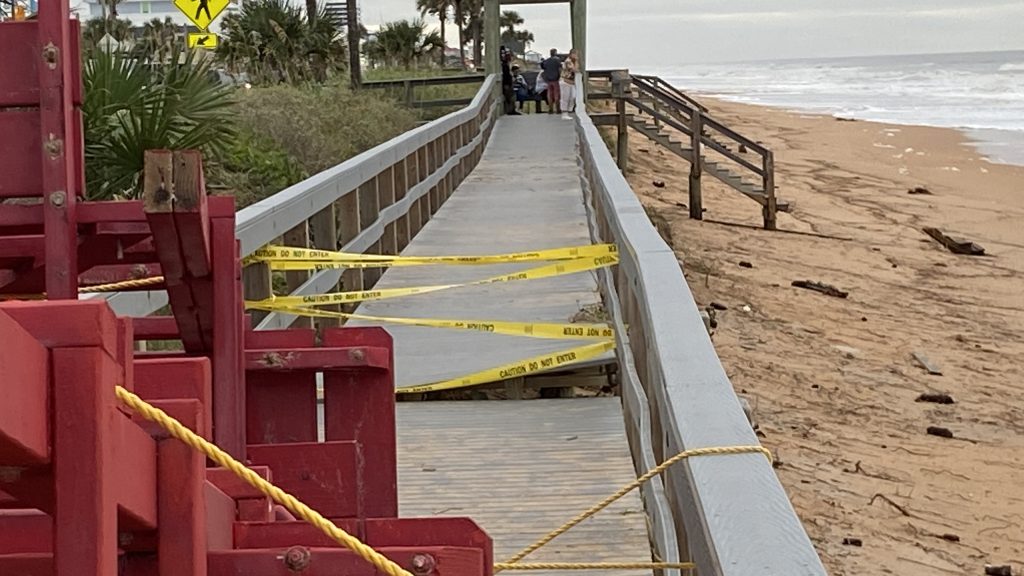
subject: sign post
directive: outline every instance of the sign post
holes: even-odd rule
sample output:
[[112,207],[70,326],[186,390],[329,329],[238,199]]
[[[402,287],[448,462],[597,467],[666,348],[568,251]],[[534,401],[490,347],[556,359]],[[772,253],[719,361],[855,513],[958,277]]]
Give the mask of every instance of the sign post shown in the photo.
[[174,0],[174,6],[186,16],[201,32],[188,34],[188,47],[195,48],[215,49],[218,43],[217,35],[208,31],[209,26],[227,7],[231,0]]

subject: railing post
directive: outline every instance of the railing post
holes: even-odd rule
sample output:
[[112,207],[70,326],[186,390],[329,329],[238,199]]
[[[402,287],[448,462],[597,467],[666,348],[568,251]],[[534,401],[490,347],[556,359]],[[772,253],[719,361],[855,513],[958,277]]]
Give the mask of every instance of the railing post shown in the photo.
[[[283,245],[305,248],[309,247],[309,235],[308,222],[303,222],[284,234],[283,241]],[[285,276],[288,294],[291,294],[309,279],[309,272],[305,271],[286,271]],[[295,319],[293,326],[297,328],[308,328],[312,325],[310,317],[300,316]]]
[[701,220],[703,216],[701,189],[702,166],[703,162],[702,153],[702,141],[703,123],[701,111],[695,107],[691,119],[691,140],[692,156],[689,179],[689,214],[691,219]]
[[618,70],[612,72],[612,95],[616,100],[616,108],[618,116],[617,131],[617,163],[620,170],[625,173],[628,166],[629,147],[628,138],[628,125],[626,111],[626,99],[631,89],[631,78],[628,70]]
[[[333,202],[312,217],[309,222],[312,232],[312,244],[316,249],[334,251],[338,250],[338,244],[337,223],[334,204]],[[337,326],[340,322],[335,318],[319,318],[316,325],[321,329]],[[323,308],[334,311],[341,311],[340,305],[324,306]]]
[[766,150],[763,159],[763,183],[766,200],[764,211],[764,228],[767,230],[776,230],[777,202],[774,180],[774,158],[772,150]]
[[403,83],[405,103],[407,107],[412,108],[414,104],[414,88],[410,80],[406,79]]
[[[339,244],[343,247],[356,238],[361,230],[359,187],[341,196],[338,206],[338,221],[340,229],[339,236]],[[342,271],[341,286],[344,291],[358,291],[363,289],[363,274],[361,269],[353,268]],[[350,312],[354,311],[355,306],[351,304],[343,305],[343,311]]]
[[[248,301],[257,301],[267,299],[273,296],[271,271],[267,262],[257,262],[244,267],[242,271],[242,278],[244,299]],[[256,326],[268,315],[266,311],[251,310],[252,327]]]

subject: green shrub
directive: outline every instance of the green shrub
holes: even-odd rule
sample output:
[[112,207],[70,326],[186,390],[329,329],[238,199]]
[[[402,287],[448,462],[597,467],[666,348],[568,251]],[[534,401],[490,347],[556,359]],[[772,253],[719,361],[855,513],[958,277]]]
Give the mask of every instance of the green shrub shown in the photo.
[[256,135],[247,130],[243,130],[227,150],[220,163],[214,169],[217,193],[232,194],[236,197],[236,205],[239,209],[272,195],[306,178],[308,174],[297,161],[288,155],[279,145],[268,138]]
[[307,173],[312,174],[322,171],[411,129],[417,124],[415,113],[380,95],[369,92],[354,92],[342,86],[302,87],[279,85],[268,87],[257,87],[239,92],[237,110],[239,127],[257,137],[267,139],[275,143],[288,155],[295,159]]

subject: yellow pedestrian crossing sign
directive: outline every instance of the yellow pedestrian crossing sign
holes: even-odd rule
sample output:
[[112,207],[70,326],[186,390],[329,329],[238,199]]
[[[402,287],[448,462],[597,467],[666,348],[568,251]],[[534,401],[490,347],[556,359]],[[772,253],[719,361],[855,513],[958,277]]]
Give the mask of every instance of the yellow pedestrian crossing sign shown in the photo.
[[189,48],[214,49],[218,46],[218,37],[216,34],[207,32],[201,32],[197,33],[189,33],[187,39]]
[[174,0],[174,5],[198,28],[205,31],[210,25],[224,10],[228,5],[231,0]]

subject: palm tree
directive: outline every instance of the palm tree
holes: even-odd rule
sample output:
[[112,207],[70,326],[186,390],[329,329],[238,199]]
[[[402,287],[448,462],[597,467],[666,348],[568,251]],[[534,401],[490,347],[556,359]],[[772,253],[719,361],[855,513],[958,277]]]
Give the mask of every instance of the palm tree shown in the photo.
[[501,43],[507,47],[515,54],[521,55],[525,53],[529,45],[533,43],[535,39],[534,34],[527,30],[506,30],[501,33]]
[[88,199],[135,198],[139,191],[145,151],[151,149],[199,149],[208,157],[217,157],[234,138],[231,90],[212,77],[208,58],[202,58],[178,44],[174,46],[167,61],[162,63],[146,63],[133,56],[97,51],[85,60],[83,68],[84,101],[82,107],[85,148],[86,187]]
[[465,49],[465,27],[463,5],[464,0],[452,0],[455,11],[455,18],[458,29],[458,37],[460,56],[460,67],[465,67],[466,58]]
[[435,32],[426,33],[426,24],[418,18],[411,21],[407,20],[401,20],[384,24],[378,32],[373,40],[367,43],[366,52],[368,58],[375,62],[380,62],[409,69],[415,64],[431,58],[438,51],[443,51],[444,46],[441,41],[439,33]]
[[324,82],[328,70],[338,69],[344,65],[346,51],[344,41],[336,24],[326,16],[325,7],[319,8],[311,26],[303,10],[293,5],[287,0],[251,0],[244,3],[240,12],[226,16],[223,21],[221,39],[217,55],[232,73],[245,72],[253,82],[288,83],[295,84],[310,81]]
[[306,0],[305,3],[306,9],[306,13],[308,24],[312,27],[314,24],[319,11],[316,0]]
[[524,24],[524,19],[519,15],[517,11],[511,10],[505,10],[500,14],[499,21],[499,25],[501,29],[507,29],[508,35],[513,36],[515,32],[515,26]]
[[[433,15],[438,18],[440,25],[440,39],[443,46],[447,48],[446,39],[446,32],[445,28],[448,17],[449,10],[451,9],[452,0],[417,0],[417,8],[423,18],[428,15]],[[440,60],[442,68],[445,63],[444,51],[442,49]]]
[[163,21],[155,18],[143,25],[142,36],[134,46],[133,54],[146,61],[162,63],[166,62],[175,49],[175,46],[185,41],[183,35],[170,17],[166,17]]
[[478,67],[482,65],[483,31],[483,0],[461,0],[462,4],[461,8],[466,29],[471,33],[474,45],[473,52],[473,56],[474,64]]

